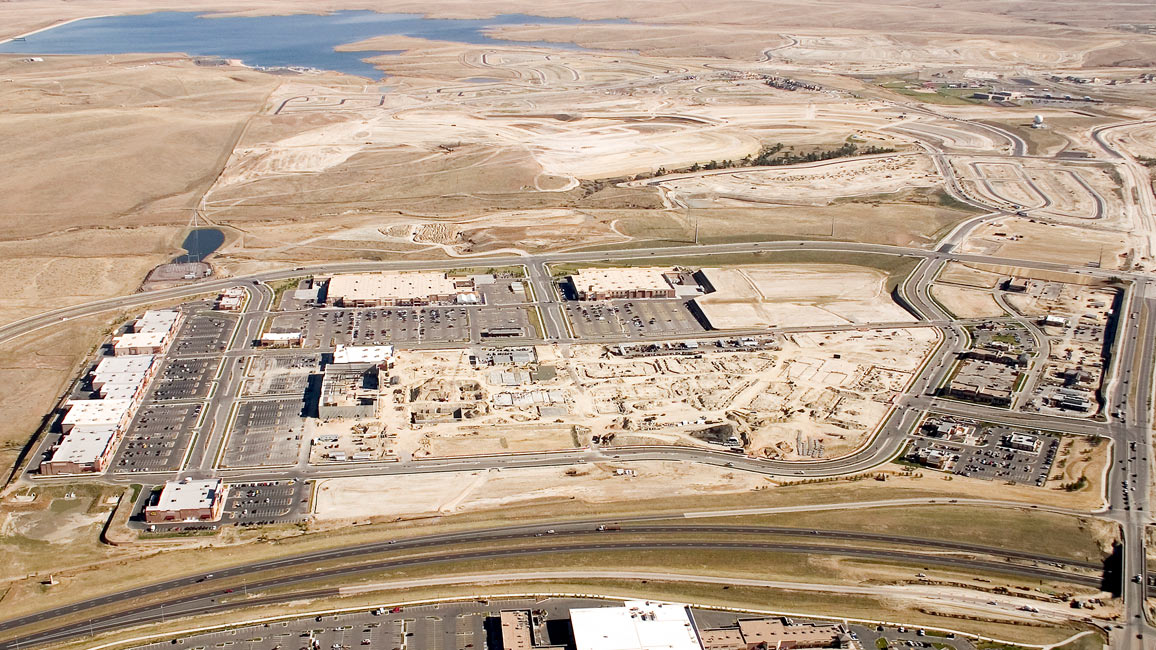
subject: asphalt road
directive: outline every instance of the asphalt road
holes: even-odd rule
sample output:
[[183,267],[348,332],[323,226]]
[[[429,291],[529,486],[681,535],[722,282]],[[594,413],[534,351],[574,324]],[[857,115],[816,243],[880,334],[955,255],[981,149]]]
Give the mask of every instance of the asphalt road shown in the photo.
[[[458,562],[574,552],[606,552],[640,550],[758,551],[813,555],[833,555],[875,559],[911,565],[925,565],[1021,576],[1025,578],[1059,581],[1098,587],[1100,577],[1051,567],[951,555],[880,548],[845,547],[814,543],[737,541],[718,542],[696,541],[618,541],[615,535],[647,532],[647,527],[628,528],[621,532],[599,533],[568,527],[552,534],[540,532],[477,537],[476,533],[461,533],[438,536],[437,546],[474,541],[493,541],[532,536],[550,537],[552,543],[472,551],[449,550],[417,557],[375,560],[350,566],[309,570],[309,564],[324,560],[349,559],[361,555],[374,555],[390,550],[429,550],[432,538],[400,541],[393,545],[378,543],[253,564],[143,587],[0,623],[0,632],[61,617],[74,621],[45,631],[0,641],[0,650],[27,645],[56,642],[101,631],[159,621],[164,617],[217,611],[264,602],[279,602],[303,598],[301,591],[274,596],[282,601],[242,598],[238,592],[249,593],[330,579],[449,562]],[[86,609],[120,603],[182,587],[193,587],[202,582],[214,588],[135,607],[117,613],[85,619],[86,625],[77,625]],[[733,532],[725,527],[695,526],[650,528],[649,532]],[[255,572],[291,566],[295,570],[255,582],[244,579]],[[886,537],[856,533],[830,532],[832,539],[887,541]],[[562,543],[561,537],[598,535],[598,543]],[[1047,563],[1057,562],[1054,558],[1028,558],[1029,554],[1017,554],[1015,558]],[[963,550],[936,540],[926,540],[932,548]],[[315,597],[336,592],[326,589],[305,592]],[[795,535],[812,534],[801,529],[780,529]],[[758,527],[743,527],[740,531],[757,535]],[[896,543],[911,543],[913,538],[895,537]],[[1009,559],[1006,551],[986,549]]]

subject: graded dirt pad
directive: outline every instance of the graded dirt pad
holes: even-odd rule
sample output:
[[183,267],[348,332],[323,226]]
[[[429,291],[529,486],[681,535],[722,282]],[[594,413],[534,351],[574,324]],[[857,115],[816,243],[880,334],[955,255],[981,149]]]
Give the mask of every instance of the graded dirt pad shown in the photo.
[[[635,499],[749,491],[771,483],[762,477],[711,466],[666,462],[615,465],[598,463],[574,468],[539,468],[496,471],[461,472],[441,472],[420,476],[384,476],[349,479],[324,479],[318,482],[315,514],[321,521],[440,512],[490,509],[543,500],[575,499],[588,503],[602,503],[620,500],[627,492]],[[614,470],[628,467],[636,473],[632,476],[617,476]]]
[[836,199],[861,195],[882,195],[916,187],[933,187],[942,182],[929,157],[919,154],[830,161],[794,166],[787,169],[763,168],[705,172],[662,180],[660,187],[687,203],[701,208],[700,202],[731,202],[826,204]]
[[915,318],[896,304],[885,289],[887,274],[868,268],[834,264],[830,265],[773,265],[704,270],[715,291],[694,300],[713,328],[718,329],[739,329],[875,322],[914,322]]
[[1127,150],[1133,157],[1156,158],[1156,124],[1141,124],[1128,128],[1115,131],[1115,140]]
[[977,318],[1006,316],[1005,312],[997,303],[991,293],[972,289],[941,284],[934,284],[931,289],[931,293],[935,300],[957,318]]
[[961,248],[963,252],[1044,261],[1064,260],[1073,265],[1099,264],[1102,268],[1124,270],[1132,268],[1132,260],[1136,250],[1136,238],[1130,234],[1101,230],[1082,229],[1064,225],[1045,223],[1017,217],[1006,217],[994,222],[990,222],[977,227]]
[[[634,463],[597,463],[571,468],[521,468],[498,471],[438,472],[430,474],[322,479],[318,485],[314,511],[320,525],[330,522],[461,512],[483,512],[563,502],[594,505],[621,502],[626,494],[633,503],[663,503],[667,506],[693,508],[693,499],[705,496],[746,493],[751,496],[737,507],[772,507],[844,501],[948,497],[1006,500],[1091,510],[1101,506],[1103,482],[1099,476],[1089,476],[1087,488],[1071,493],[1057,483],[1052,487],[1017,486],[889,465],[875,472],[887,481],[862,480],[778,485],[780,480],[709,465],[649,461]],[[1095,462],[1106,462],[1101,444]],[[634,475],[617,473],[618,469],[634,471]],[[613,512],[623,511],[622,504],[613,506]],[[1109,535],[1111,530],[1102,530],[1097,535]]]
[[419,441],[420,453],[424,452],[431,458],[485,454],[513,453],[532,451],[573,449],[579,446],[572,426],[526,425],[507,424],[498,426],[464,426],[451,433],[424,434]]

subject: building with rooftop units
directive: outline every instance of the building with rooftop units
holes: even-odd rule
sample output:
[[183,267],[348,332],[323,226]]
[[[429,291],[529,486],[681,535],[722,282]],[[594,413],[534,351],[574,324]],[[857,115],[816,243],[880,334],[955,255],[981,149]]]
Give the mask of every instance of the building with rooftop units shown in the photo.
[[608,607],[577,609],[570,610],[576,650],[703,650],[693,623],[688,608],[682,605],[652,601],[626,601],[622,607]]
[[841,646],[845,632],[839,625],[817,623],[795,624],[784,618],[741,619],[735,627],[705,629],[700,632],[703,650],[753,650],[761,648],[783,650],[789,650],[799,648],[836,648]]
[[580,269],[571,275],[570,279],[579,300],[594,301],[617,299],[670,298],[678,297],[669,277],[674,274],[673,269],[652,267],[638,268],[624,267],[622,268],[600,268]]
[[415,306],[431,304],[449,304],[461,302],[477,302],[474,283],[469,277],[452,278],[443,272],[426,271],[392,272],[336,275],[329,280],[326,292],[329,304],[345,307]]
[[156,502],[145,507],[144,511],[145,521],[149,523],[162,523],[192,521],[206,522],[220,520],[228,490],[222,479],[195,480],[187,479],[182,481],[169,481],[165,483]]

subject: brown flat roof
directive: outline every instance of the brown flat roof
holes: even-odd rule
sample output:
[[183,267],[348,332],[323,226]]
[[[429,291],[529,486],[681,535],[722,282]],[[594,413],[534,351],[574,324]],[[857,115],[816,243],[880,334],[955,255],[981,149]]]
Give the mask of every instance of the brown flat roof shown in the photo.
[[531,650],[533,646],[530,623],[530,612],[526,610],[505,610],[500,612],[500,624],[503,650]]

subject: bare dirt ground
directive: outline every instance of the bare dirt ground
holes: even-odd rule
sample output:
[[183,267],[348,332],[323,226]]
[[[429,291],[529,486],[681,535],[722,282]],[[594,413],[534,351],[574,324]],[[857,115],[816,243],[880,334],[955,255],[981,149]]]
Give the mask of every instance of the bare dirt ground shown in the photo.
[[[407,475],[327,479],[319,483],[314,511],[322,526],[329,522],[502,509],[516,506],[574,500],[594,504],[618,501],[625,492],[635,501],[662,499],[687,499],[704,495],[761,492],[768,498],[783,497],[785,504],[802,491],[845,491],[854,487],[856,482],[807,485],[780,485],[765,478],[714,466],[679,463],[646,462],[625,464],[599,463],[573,468],[508,469],[504,471],[440,473],[417,485]],[[995,499],[1092,509],[1101,506],[1103,483],[1098,472],[1103,466],[1105,445],[1100,445],[1090,458],[1091,467],[1086,467],[1089,483],[1084,489],[1072,492],[1062,488],[1059,481],[1047,488],[1013,485],[930,472],[912,472],[892,466],[882,469],[889,498],[898,499],[919,495],[949,494],[957,498]],[[619,470],[631,469],[634,475],[620,475]],[[878,498],[862,492],[864,499]],[[387,498],[367,498],[371,495],[380,495]]]
[[712,282],[717,278],[716,291],[695,300],[713,327],[720,329],[745,329],[762,327],[877,322],[900,322],[915,321],[911,315],[893,302],[885,288],[886,274],[862,267],[832,265],[792,266],[747,267],[710,270]]
[[932,296],[952,314],[958,318],[972,318],[995,317],[1006,315],[1003,309],[996,303],[995,299],[991,293],[972,289],[944,284],[934,284],[931,289]]
[[975,229],[962,248],[968,252],[1035,260],[1049,260],[1064,259],[1073,264],[1097,264],[1106,269],[1133,269],[1136,249],[1136,238],[1125,232],[1083,229],[1059,224],[1051,224],[1018,217],[1005,217],[998,221],[985,224]]
[[936,280],[941,282],[972,287],[982,289],[992,289],[996,287],[1004,276],[958,262],[948,262]]

